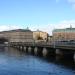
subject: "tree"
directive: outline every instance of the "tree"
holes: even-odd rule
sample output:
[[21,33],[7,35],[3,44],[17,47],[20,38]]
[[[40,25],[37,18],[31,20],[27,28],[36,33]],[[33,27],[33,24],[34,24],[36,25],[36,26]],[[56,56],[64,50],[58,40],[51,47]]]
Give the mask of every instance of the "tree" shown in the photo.
[[43,38],[39,36],[38,35],[37,40],[43,40]]

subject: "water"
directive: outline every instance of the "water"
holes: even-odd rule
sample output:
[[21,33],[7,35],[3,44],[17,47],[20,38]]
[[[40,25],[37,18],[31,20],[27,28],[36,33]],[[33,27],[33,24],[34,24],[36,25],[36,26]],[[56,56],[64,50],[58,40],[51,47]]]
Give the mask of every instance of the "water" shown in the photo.
[[45,59],[39,57],[26,54],[15,49],[11,48],[4,47],[6,48],[0,48],[0,75],[75,75],[75,70],[71,68],[68,68],[62,65],[58,64],[54,62],[48,61]]

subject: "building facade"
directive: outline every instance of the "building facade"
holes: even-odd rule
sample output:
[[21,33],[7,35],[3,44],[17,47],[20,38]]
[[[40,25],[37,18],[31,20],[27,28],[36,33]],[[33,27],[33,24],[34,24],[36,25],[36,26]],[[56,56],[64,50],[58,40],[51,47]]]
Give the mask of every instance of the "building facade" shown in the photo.
[[1,32],[0,36],[1,34],[0,38],[3,37],[7,39],[8,39],[9,42],[33,42],[33,32],[30,30],[26,30],[28,29],[24,30],[26,29],[15,29],[17,30],[13,30]]
[[33,37],[35,41],[47,41],[48,37],[48,33],[41,31],[34,31],[33,33]]
[[53,40],[53,36],[48,36],[48,42],[52,42]]
[[65,29],[54,29],[53,32],[53,40],[59,41],[63,40],[61,41],[66,40],[68,40],[66,41],[71,40],[75,40],[75,28],[67,28]]

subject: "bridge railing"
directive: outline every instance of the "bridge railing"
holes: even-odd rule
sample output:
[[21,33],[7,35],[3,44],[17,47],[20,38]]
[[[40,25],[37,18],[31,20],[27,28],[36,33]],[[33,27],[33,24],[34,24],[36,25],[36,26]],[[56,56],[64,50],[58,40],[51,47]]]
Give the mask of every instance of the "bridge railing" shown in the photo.
[[75,47],[75,42],[69,42],[71,41],[65,42],[67,41],[63,42],[56,41],[56,42],[49,43],[47,42],[37,42],[39,43],[31,42],[12,42],[11,45],[26,46],[44,46],[42,47],[47,46],[49,47],[49,46],[54,48],[59,47]]
[[45,42],[37,42],[39,43],[33,42],[12,42],[9,44],[14,45],[22,45],[26,46],[24,45],[29,46],[42,46],[51,45],[49,43]]

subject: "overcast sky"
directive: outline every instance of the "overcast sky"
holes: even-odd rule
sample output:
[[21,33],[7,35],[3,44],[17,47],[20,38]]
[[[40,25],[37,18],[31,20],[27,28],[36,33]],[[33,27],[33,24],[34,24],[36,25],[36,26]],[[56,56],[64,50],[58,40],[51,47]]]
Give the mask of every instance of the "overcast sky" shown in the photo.
[[70,27],[71,24],[73,28],[74,26],[75,28],[75,0],[0,0],[0,31],[13,29],[24,28],[24,29],[28,27],[32,30],[37,30],[37,29],[48,32],[50,35],[52,31],[52,30],[58,28],[65,28]]

